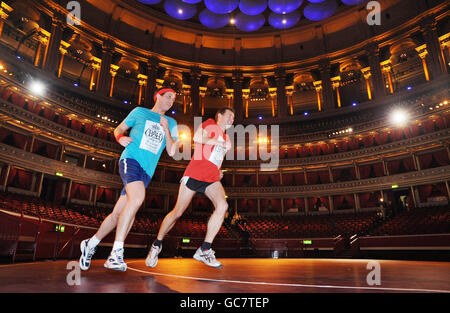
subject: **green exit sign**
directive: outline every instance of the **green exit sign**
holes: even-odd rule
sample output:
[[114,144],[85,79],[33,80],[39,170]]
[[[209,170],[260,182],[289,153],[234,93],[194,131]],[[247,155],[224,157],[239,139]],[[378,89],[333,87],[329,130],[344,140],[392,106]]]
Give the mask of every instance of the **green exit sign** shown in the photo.
[[188,238],[183,238],[182,241],[182,243],[190,243],[190,239]]
[[64,232],[65,230],[65,226],[63,225],[55,225],[55,231],[58,232]]
[[312,244],[312,240],[303,240],[303,244],[306,245],[311,245]]

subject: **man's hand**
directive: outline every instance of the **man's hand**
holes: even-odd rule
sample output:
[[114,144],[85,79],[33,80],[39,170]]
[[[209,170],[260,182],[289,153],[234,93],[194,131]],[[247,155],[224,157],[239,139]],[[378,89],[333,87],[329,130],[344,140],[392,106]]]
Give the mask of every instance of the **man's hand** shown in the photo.
[[169,131],[168,121],[165,117],[161,116],[160,120],[160,124],[161,126],[164,130],[165,131]]
[[226,140],[228,141],[223,142],[223,143],[222,147],[227,151],[231,149],[232,146],[230,141]]
[[127,147],[132,141],[133,143],[133,139],[130,137],[124,136],[119,139],[119,144],[123,146],[123,147]]

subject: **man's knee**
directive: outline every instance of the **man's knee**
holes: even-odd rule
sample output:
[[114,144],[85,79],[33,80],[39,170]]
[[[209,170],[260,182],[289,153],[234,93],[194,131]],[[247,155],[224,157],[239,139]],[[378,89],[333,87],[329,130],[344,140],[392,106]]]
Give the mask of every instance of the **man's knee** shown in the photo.
[[215,211],[219,213],[224,216],[228,209],[228,203],[226,201],[218,203],[215,209]]

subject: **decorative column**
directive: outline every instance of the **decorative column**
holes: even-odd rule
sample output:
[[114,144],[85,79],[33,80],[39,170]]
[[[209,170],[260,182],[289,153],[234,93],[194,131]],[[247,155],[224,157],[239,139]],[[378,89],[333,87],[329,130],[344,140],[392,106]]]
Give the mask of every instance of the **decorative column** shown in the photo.
[[233,84],[234,96],[233,94],[234,101],[235,119],[236,123],[240,123],[242,121],[243,117],[243,106],[242,91],[243,79],[242,72],[238,70],[237,70],[233,72]]
[[286,79],[286,73],[284,69],[282,68],[277,68],[275,71],[275,76],[277,96],[277,109],[278,117],[282,118],[287,116],[288,114],[287,106],[286,91],[285,87]]
[[186,114],[187,114],[188,110],[188,107],[191,101],[190,96],[190,90],[191,86],[189,85],[184,85],[183,83],[182,87],[183,93],[183,113]]
[[39,180],[39,183],[37,191],[37,195],[35,196],[40,197],[41,195],[43,184],[44,175],[46,174],[43,173],[42,172]]
[[145,99],[145,103],[147,107],[152,107],[154,102],[153,97],[154,99],[154,94],[156,91],[156,81],[158,73],[159,64],[159,60],[155,57],[150,57],[147,62],[147,79],[146,86]]
[[355,193],[354,193],[355,209],[356,212],[359,212],[360,210],[360,203],[359,194]]
[[249,105],[249,101],[250,89],[242,89],[242,98],[244,103],[245,111],[245,118],[248,118]]
[[205,112],[205,99],[207,88],[208,87],[199,87],[200,104],[201,110],[201,115],[204,116]]
[[370,43],[366,48],[368,56],[374,90],[373,91],[373,95],[375,99],[385,96],[385,84],[383,80],[383,76],[380,64],[380,60],[379,53],[380,55],[380,50],[377,43]]
[[64,16],[62,15],[60,16],[54,16],[52,22],[52,26],[50,34],[49,44],[48,45],[45,53],[43,69],[48,72],[56,74],[58,63],[58,55],[61,44],[63,33],[64,21]]
[[361,71],[364,77],[366,82],[366,86],[368,98],[370,100],[372,100],[372,94],[370,82],[371,72],[370,67],[365,68],[361,69]]
[[393,84],[391,75],[392,65],[390,60],[388,60],[381,62],[380,65],[384,74],[387,76],[388,84],[388,86],[390,94],[393,94],[394,92]]
[[291,116],[294,115],[293,100],[294,86],[286,86],[285,89],[286,94],[287,98],[287,100],[289,108],[289,113]]
[[97,87],[97,90],[101,95],[106,96],[109,94],[110,90],[110,79],[111,81],[110,74],[112,61],[112,57],[114,52],[115,43],[110,40],[106,40],[103,44],[103,52],[100,70]]
[[322,85],[322,81],[314,81],[313,84],[315,88],[317,96],[317,101],[318,111],[322,111],[321,97]]
[[269,94],[271,102],[272,114],[273,118],[274,117],[276,116],[275,107],[275,99],[277,96],[277,88],[269,88]]
[[333,89],[336,90],[337,98],[337,103],[339,109],[341,106],[341,99],[339,90],[341,78],[342,77],[339,76],[331,78],[332,84]]
[[418,54],[422,61],[422,64],[426,81],[429,81],[430,79],[428,68],[427,64],[426,57],[428,54],[428,52],[426,48],[426,44],[423,45],[416,48],[415,49],[418,53]]
[[410,186],[410,190],[413,202],[414,207],[417,207],[418,202],[417,202],[415,190],[414,186]]
[[6,20],[9,16],[9,15],[13,10],[13,8],[12,8],[2,1],[1,3],[0,10],[0,37],[1,39],[4,24],[4,20]]
[[115,77],[119,68],[119,66],[111,64],[110,66],[110,70],[111,80],[109,91],[109,97],[113,97],[114,85],[115,81]]
[[232,107],[233,98],[234,90],[232,89],[226,89],[226,96],[228,100],[228,104],[227,105],[228,107]]
[[200,113],[200,80],[201,76],[200,69],[197,67],[191,69],[191,98],[192,108],[191,112],[193,116],[199,115]]
[[328,59],[324,59],[320,61],[319,62],[319,69],[322,80],[323,96],[323,103],[324,101],[322,108],[324,111],[333,110],[335,109],[335,103],[334,99],[331,79],[330,75],[331,65]]
[[59,49],[60,55],[60,59],[58,68],[58,72],[57,77],[60,78],[61,76],[64,60],[65,55],[67,52],[67,50],[69,47],[71,45],[66,42],[61,40],[61,45]]
[[50,33],[41,28],[39,31],[37,39],[39,41],[37,49],[35,54],[34,63],[33,63],[35,67],[40,67],[41,60],[42,60],[41,56],[42,52],[42,46],[47,47],[47,46],[49,42]]
[[428,16],[421,20],[421,31],[427,48],[433,80],[443,75],[447,74],[447,66],[443,57],[440,43],[437,31],[437,22],[434,17]]
[[[137,79],[138,77],[139,88],[138,101],[138,105],[141,105],[142,101],[143,91],[143,89],[148,79],[148,77],[147,76],[142,74],[138,74]],[[145,98],[144,99],[145,101]]]
[[100,59],[93,56],[91,58],[91,65],[92,69],[90,79],[89,90],[92,90],[90,91],[97,89],[95,88],[98,84],[99,75],[98,73],[101,67],[101,59]]

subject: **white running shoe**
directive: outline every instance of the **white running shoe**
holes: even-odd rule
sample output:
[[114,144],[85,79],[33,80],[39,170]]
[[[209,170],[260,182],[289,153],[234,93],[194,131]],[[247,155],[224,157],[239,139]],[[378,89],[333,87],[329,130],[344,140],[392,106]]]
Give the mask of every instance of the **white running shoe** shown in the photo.
[[97,247],[91,248],[88,247],[89,239],[86,239],[81,242],[80,246],[81,252],[81,256],[79,260],[80,268],[85,271],[89,269],[92,257],[96,251]]
[[215,268],[222,268],[222,264],[218,261],[216,259],[214,250],[210,249],[203,251],[199,247],[193,257],[196,260],[200,261],[209,266]]
[[119,249],[113,250],[105,263],[104,262],[104,267],[109,269],[126,272],[127,268],[127,264],[125,263],[123,259],[124,250],[125,249],[121,248]]
[[153,268],[157,265],[158,261],[158,256],[162,249],[162,245],[160,246],[159,247],[152,244],[151,248],[145,261],[146,266]]

